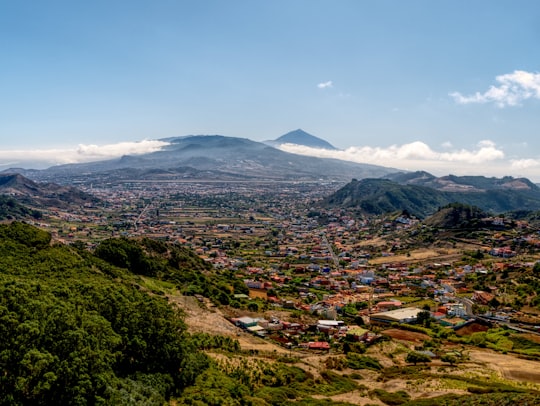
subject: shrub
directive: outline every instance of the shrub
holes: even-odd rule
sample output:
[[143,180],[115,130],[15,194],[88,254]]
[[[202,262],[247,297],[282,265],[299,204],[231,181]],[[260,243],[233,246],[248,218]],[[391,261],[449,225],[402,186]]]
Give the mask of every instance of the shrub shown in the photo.
[[401,405],[407,402],[411,399],[410,395],[407,392],[403,391],[392,392],[388,392],[382,389],[375,389],[370,393],[375,396],[384,403],[391,406],[396,406]]

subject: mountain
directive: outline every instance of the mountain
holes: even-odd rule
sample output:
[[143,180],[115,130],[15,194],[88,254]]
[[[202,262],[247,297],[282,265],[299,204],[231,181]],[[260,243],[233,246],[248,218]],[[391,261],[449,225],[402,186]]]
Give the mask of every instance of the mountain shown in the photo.
[[65,209],[70,207],[96,203],[98,199],[70,186],[63,186],[53,183],[41,183],[35,182],[20,174],[16,173],[0,173],[0,195],[9,196],[19,203],[36,208],[53,207],[61,208]]
[[[455,202],[475,206],[487,212],[498,213],[519,210],[540,210],[540,188],[527,179],[506,177],[501,179],[478,177],[445,177],[450,183],[438,182],[436,177],[432,178],[425,173],[418,173],[417,178],[410,174],[400,175],[396,178],[410,183],[403,184],[387,179],[372,179],[354,180],[324,200],[323,205],[328,208],[343,207],[356,207],[361,211],[370,214],[381,214],[404,210],[420,218],[424,218],[436,212],[439,208]],[[429,183],[439,188],[424,186]]]
[[531,191],[538,190],[539,187],[526,178],[515,178],[508,176],[501,178],[478,176],[461,176],[449,175],[441,177],[437,177],[424,171],[419,171],[415,172],[399,172],[386,175],[383,177],[403,185],[416,185],[429,187],[440,191],[455,192],[484,192],[490,190],[500,190]]
[[191,136],[162,139],[169,144],[159,151],[135,156],[124,156],[118,159],[96,162],[55,166],[42,171],[27,172],[33,179],[65,183],[82,182],[101,182],[125,180],[184,180],[188,179],[209,180],[253,180],[276,181],[333,181],[346,182],[353,178],[380,177],[396,171],[386,167],[298,155],[282,151],[262,143],[240,138],[217,135],[197,135]]
[[326,141],[322,139],[312,135],[306,132],[301,129],[298,129],[287,133],[272,141],[266,141],[265,143],[273,146],[277,146],[288,143],[293,144],[316,148],[332,150],[336,150],[336,148]]

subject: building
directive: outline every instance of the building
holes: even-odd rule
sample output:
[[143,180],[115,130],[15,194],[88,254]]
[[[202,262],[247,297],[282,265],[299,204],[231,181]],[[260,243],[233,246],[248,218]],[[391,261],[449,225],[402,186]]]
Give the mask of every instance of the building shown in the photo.
[[393,323],[412,323],[416,322],[417,317],[419,313],[426,310],[424,310],[412,307],[407,308],[403,308],[389,311],[385,312],[375,313],[370,315],[370,323],[376,325],[383,325],[381,326],[389,325]]

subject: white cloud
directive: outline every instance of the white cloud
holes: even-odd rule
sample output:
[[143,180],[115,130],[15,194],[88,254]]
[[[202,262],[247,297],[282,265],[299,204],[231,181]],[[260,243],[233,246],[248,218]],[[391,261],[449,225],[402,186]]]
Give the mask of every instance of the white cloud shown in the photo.
[[458,104],[485,103],[494,103],[500,107],[519,105],[522,101],[533,98],[540,99],[540,73],[534,73],[518,70],[511,73],[497,76],[496,79],[499,85],[492,85],[488,90],[483,93],[477,92],[472,95],[465,96],[458,92],[453,92],[449,94]]
[[536,159],[520,159],[518,160],[511,160],[511,164],[512,168],[519,170],[535,168],[540,168],[540,160]]
[[439,152],[434,150],[429,146],[423,142],[419,141],[400,145],[394,145],[384,148],[380,147],[362,146],[358,147],[354,146],[343,150],[329,150],[312,148],[293,144],[282,144],[281,149],[286,151],[303,155],[309,155],[321,157],[341,159],[355,162],[368,163],[389,166],[407,165],[414,161],[423,162],[438,161],[436,162],[479,164],[504,158],[504,152],[496,147],[494,143],[490,141],[480,141],[475,150],[468,150],[462,149],[449,152]]
[[70,148],[46,149],[22,150],[0,150],[0,167],[13,167],[31,163],[37,168],[61,164],[90,162],[93,161],[110,159],[126,155],[136,155],[158,151],[169,143],[155,140],[144,140],[139,142],[124,142],[99,146],[97,145],[87,145],[81,144],[76,147]]
[[286,152],[319,157],[339,159],[353,162],[371,164],[411,171],[424,170],[439,176],[451,174],[458,175],[470,175],[495,176],[500,177],[504,176],[527,177],[536,182],[540,181],[540,160],[531,159],[515,160],[506,159],[504,151],[493,142],[488,140],[482,140],[474,148],[466,149],[453,148],[449,143],[445,143],[444,148],[435,149],[423,142],[419,141],[398,145],[391,145],[387,147],[355,146],[342,150],[329,150],[312,148],[293,144],[284,144],[279,147]]
[[328,82],[323,82],[318,84],[317,87],[320,89],[332,88],[333,86],[333,82],[331,81],[326,81]]
[[103,158],[110,158],[125,155],[137,155],[152,152],[159,150],[164,146],[168,145],[168,143],[155,140],[144,140],[139,142],[123,142],[115,144],[110,144],[101,146],[95,145],[88,145],[80,144],[76,150],[77,154],[82,157]]

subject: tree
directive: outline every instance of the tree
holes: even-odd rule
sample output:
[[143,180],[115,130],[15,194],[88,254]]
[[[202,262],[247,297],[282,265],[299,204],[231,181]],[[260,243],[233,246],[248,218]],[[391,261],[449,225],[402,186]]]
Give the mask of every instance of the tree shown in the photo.
[[416,318],[417,323],[425,327],[430,327],[431,323],[431,314],[428,309],[420,312],[417,315],[417,320]]
[[409,353],[408,354],[405,360],[408,363],[413,363],[416,367],[417,363],[426,363],[431,362],[431,358],[426,354],[414,351]]
[[444,362],[448,363],[452,366],[456,364],[457,362],[457,358],[453,355],[449,354],[445,354],[441,356],[441,361]]

